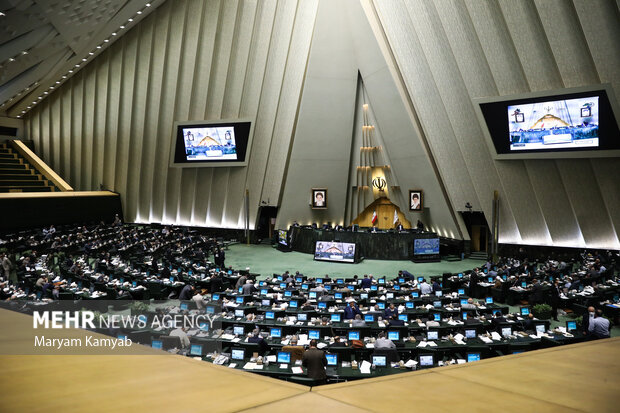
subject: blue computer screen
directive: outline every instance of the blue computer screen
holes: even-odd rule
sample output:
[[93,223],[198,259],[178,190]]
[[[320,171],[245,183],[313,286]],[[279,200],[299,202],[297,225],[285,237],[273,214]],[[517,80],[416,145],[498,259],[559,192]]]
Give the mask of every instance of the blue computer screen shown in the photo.
[[350,331],[348,334],[348,339],[351,340],[359,340],[360,338],[360,332],[358,331]]
[[287,352],[278,352],[277,358],[277,362],[286,364],[290,363],[291,357],[291,353]]
[[190,354],[193,355],[199,356],[202,355],[202,345],[191,345],[190,350]]
[[153,340],[152,343],[152,348],[157,349],[162,349],[163,344],[161,340]]
[[388,334],[388,339],[398,341],[400,336],[400,333],[397,331],[389,331]]
[[272,328],[271,327],[270,332],[271,337],[276,338],[280,338],[282,333],[280,328]]
[[337,354],[326,354],[327,364],[329,366],[337,366],[337,358],[338,360]]
[[320,331],[318,330],[310,330],[308,335],[309,339],[320,339]]
[[467,356],[467,362],[469,362],[480,361],[481,355],[480,357],[480,353],[468,353]]
[[331,317],[331,321],[334,322],[340,322],[341,320],[341,315],[339,314],[332,314]]

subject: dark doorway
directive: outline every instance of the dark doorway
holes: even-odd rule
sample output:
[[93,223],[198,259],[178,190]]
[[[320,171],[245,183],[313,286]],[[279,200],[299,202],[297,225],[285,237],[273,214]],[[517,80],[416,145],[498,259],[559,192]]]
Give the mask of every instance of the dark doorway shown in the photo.
[[271,240],[273,237],[273,230],[275,225],[275,221],[277,214],[278,208],[273,206],[261,206],[259,209],[259,218],[257,227],[255,233],[257,240]]
[[483,212],[479,211],[460,211],[461,215],[468,231],[471,241],[471,252],[489,252],[489,243],[491,236],[488,224]]

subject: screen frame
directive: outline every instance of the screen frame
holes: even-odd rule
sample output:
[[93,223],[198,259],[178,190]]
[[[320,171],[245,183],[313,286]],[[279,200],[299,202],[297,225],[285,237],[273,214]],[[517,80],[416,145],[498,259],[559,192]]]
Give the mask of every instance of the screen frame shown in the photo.
[[601,84],[581,87],[557,89],[491,97],[473,98],[474,108],[477,117],[486,143],[492,158],[496,160],[552,159],[620,157],[620,150],[616,149],[608,149],[598,150],[594,149],[586,150],[576,150],[556,152],[525,152],[519,153],[499,154],[496,149],[494,142],[481,108],[481,104],[493,103],[497,103],[527,99],[533,99],[546,97],[550,99],[562,100],[565,95],[590,92],[594,93],[604,91],[607,95],[612,113],[616,120],[617,126],[620,130],[620,112],[615,94],[610,83],[605,83]]
[[[238,118],[236,119],[216,119],[204,120],[182,121],[174,121],[173,125],[169,161],[169,167],[179,168],[228,167],[244,167],[248,166],[254,133],[255,119],[249,118]],[[244,123],[249,121],[250,125],[244,160],[228,161],[196,161],[180,163],[175,163],[175,156],[178,134],[178,128],[185,126],[208,127],[212,125],[215,127],[222,124]]]

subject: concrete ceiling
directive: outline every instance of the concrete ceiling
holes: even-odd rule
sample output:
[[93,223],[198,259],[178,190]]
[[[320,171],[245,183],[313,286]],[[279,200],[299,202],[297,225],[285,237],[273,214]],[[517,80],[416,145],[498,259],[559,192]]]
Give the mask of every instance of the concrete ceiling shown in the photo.
[[0,116],[20,117],[50,94],[57,87],[79,70],[158,6],[166,0],[0,0]]

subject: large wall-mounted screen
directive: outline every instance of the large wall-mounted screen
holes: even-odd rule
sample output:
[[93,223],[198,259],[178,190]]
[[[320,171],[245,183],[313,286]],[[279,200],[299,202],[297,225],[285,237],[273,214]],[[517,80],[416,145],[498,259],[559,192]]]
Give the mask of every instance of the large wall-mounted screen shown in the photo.
[[535,103],[530,103],[508,106],[508,116],[510,151],[555,149],[568,148],[597,148],[599,144],[599,99],[597,95],[583,98],[558,100]]
[[247,156],[250,146],[252,122],[240,120],[227,121],[179,122],[175,124],[174,134],[175,133],[171,157],[171,166],[184,167],[242,166],[247,165]]
[[288,246],[288,232],[285,230],[278,230],[278,243],[284,246]]
[[478,113],[488,132],[486,136],[489,148],[496,159],[517,159],[620,156],[619,128],[614,111],[616,103],[612,89],[604,84],[593,87],[568,89],[552,92],[541,92],[476,100]]
[[429,238],[425,239],[414,239],[414,255],[438,255],[440,250],[440,242],[439,238]]
[[346,262],[353,263],[355,260],[356,243],[349,243],[326,241],[316,241],[315,248],[315,260]]

